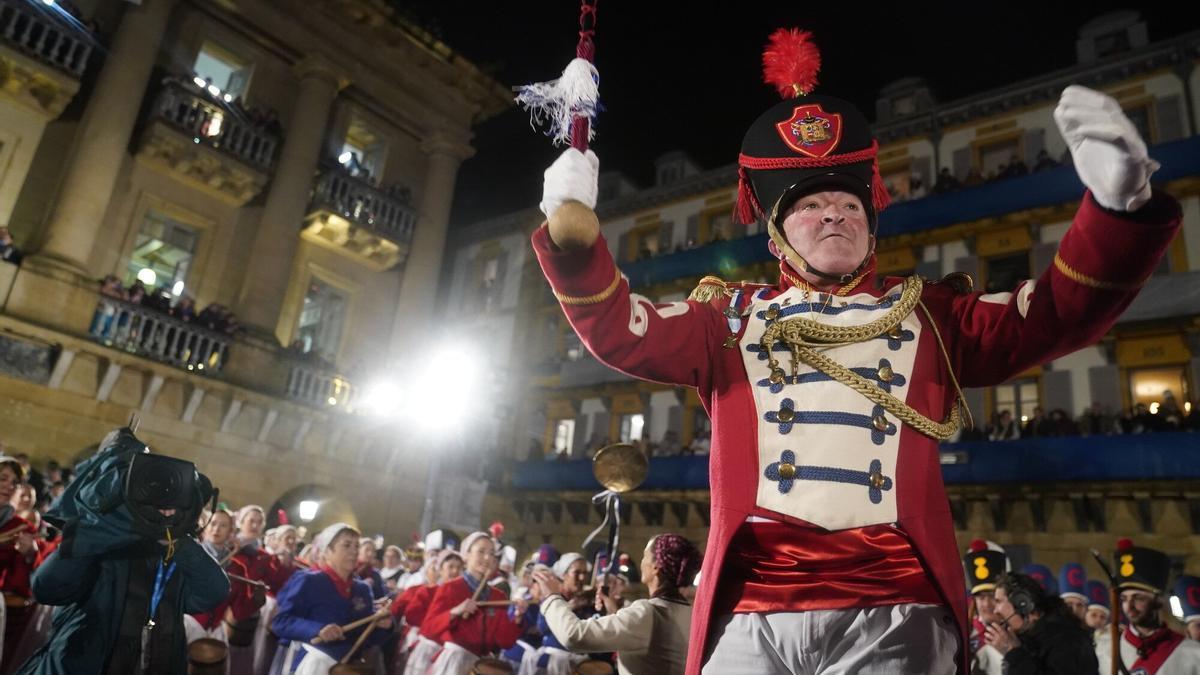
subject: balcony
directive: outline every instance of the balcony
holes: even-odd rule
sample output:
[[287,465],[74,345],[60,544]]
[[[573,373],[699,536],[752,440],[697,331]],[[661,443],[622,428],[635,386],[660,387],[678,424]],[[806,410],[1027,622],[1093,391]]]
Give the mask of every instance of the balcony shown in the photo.
[[261,192],[269,179],[280,137],[278,132],[264,125],[254,123],[239,108],[219,102],[191,83],[168,79],[163,84],[152,105],[137,157],[142,163],[170,173],[184,182],[235,207],[242,206]]
[[184,321],[150,308],[107,296],[100,296],[89,331],[92,338],[108,346],[189,371],[212,376],[219,375],[228,358],[228,350],[232,339],[230,335],[211,331],[196,324]]
[[333,408],[348,412],[351,408],[356,391],[348,380],[319,364],[296,361],[290,368],[286,390],[287,398],[318,408]]
[[1,95],[48,119],[56,118],[75,94],[92,52],[95,42],[85,28],[71,23],[72,19],[59,16],[59,10],[23,0],[0,0],[0,69]]
[[416,210],[411,206],[405,192],[396,187],[382,189],[351,175],[339,166],[325,168],[314,187],[308,215],[305,220],[303,235],[306,240],[351,256],[373,269],[383,271],[403,262],[407,258],[417,218]]

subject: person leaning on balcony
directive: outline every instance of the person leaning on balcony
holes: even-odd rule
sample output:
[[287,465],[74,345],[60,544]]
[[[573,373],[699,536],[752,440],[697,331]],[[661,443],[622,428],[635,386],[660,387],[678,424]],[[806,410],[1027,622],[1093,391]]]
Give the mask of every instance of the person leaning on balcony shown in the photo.
[[4,226],[0,226],[0,260],[16,265],[20,265],[23,258],[23,254],[15,245],[8,227]]
[[545,172],[542,209],[549,219],[531,237],[538,262],[574,331],[598,360],[626,374],[667,385],[694,387],[712,420],[711,523],[689,645],[688,673],[784,673],[825,668],[868,675],[913,672],[943,675],[967,668],[965,587],[939,465],[938,441],[954,436],[964,415],[960,387],[994,386],[1032,367],[1095,342],[1109,330],[1153,272],[1179,227],[1182,209],[1173,197],[1151,187],[1150,176],[1158,167],[1118,103],[1107,95],[1074,85],[1065,90],[1053,115],[1087,190],[1048,270],[1009,293],[976,293],[964,274],[936,282],[877,274],[875,250],[879,213],[887,206],[876,158],[878,145],[865,118],[850,102],[810,92],[813,83],[776,84],[789,98],[762,114],[746,133],[739,159],[739,221],[764,221],[781,272],[776,286],[705,278],[687,302],[656,303],[632,291],[613,259],[594,213],[600,160],[570,148]]
[[571,609],[570,604],[562,594],[562,585],[554,575],[540,570],[532,573],[542,591],[541,614],[551,632],[565,648],[574,652],[618,652],[618,671],[624,675],[656,674],[661,675],[683,674],[686,663],[692,608],[681,592],[681,588],[690,587],[700,567],[700,553],[691,542],[678,534],[663,534],[652,538],[645,548],[640,568],[642,582],[647,586],[650,598],[637,600],[605,616],[582,620]]

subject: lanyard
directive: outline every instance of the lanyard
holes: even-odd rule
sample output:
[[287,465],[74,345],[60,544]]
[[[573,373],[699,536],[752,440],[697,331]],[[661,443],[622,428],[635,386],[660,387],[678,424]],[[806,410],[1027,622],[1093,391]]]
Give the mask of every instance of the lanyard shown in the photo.
[[176,562],[172,561],[169,565],[165,567],[165,573],[163,560],[160,559],[157,569],[154,588],[152,592],[149,615],[148,616],[148,625],[153,626],[157,609],[161,601],[167,585],[176,568]]
[[151,659],[150,648],[150,638],[152,629],[156,626],[154,619],[159,605],[165,592],[168,583],[176,568],[175,560],[165,567],[163,559],[159,560],[157,568],[154,587],[152,592],[147,622],[141,632],[141,665],[140,672],[145,673],[149,671]]

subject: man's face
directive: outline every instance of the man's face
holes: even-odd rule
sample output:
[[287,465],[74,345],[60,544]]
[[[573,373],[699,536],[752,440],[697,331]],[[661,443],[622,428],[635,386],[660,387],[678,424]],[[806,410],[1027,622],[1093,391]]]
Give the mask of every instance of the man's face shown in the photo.
[[1015,608],[1009,599],[1006,590],[1002,587],[998,587],[995,591],[995,606],[996,620],[1006,622],[1009,628],[1015,632],[1019,631],[1026,626],[1027,620],[1016,612]]
[[1161,623],[1159,612],[1161,608],[1161,603],[1156,595],[1144,591],[1134,590],[1126,590],[1121,592],[1120,597],[1122,609],[1132,625],[1139,628],[1153,629],[1158,627]]
[[1109,621],[1109,612],[1103,608],[1097,607],[1092,607],[1087,609],[1085,617],[1085,622],[1088,627],[1095,630],[1105,627]]
[[296,531],[288,530],[281,537],[280,542],[283,548],[290,552],[295,550],[297,542],[297,536]]
[[795,201],[781,218],[781,230],[795,251],[816,269],[833,274],[846,274],[854,271],[867,255],[872,245],[867,216],[861,201],[857,196],[842,191],[827,191],[807,195]]
[[1081,621],[1085,619],[1087,612],[1087,604],[1086,602],[1075,597],[1064,597],[1063,600],[1072,611]]
[[993,591],[984,591],[973,595],[977,615],[982,623],[986,625],[991,623],[996,620],[995,608],[996,604],[995,596]]

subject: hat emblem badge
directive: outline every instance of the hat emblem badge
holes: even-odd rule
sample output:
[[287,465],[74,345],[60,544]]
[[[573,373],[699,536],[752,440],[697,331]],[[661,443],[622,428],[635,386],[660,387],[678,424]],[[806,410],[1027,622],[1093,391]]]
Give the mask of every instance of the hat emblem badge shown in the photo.
[[840,114],[825,112],[819,103],[794,106],[791,117],[775,124],[777,132],[785,144],[793,151],[813,158],[824,157],[834,152],[840,142],[842,133],[842,119]]

